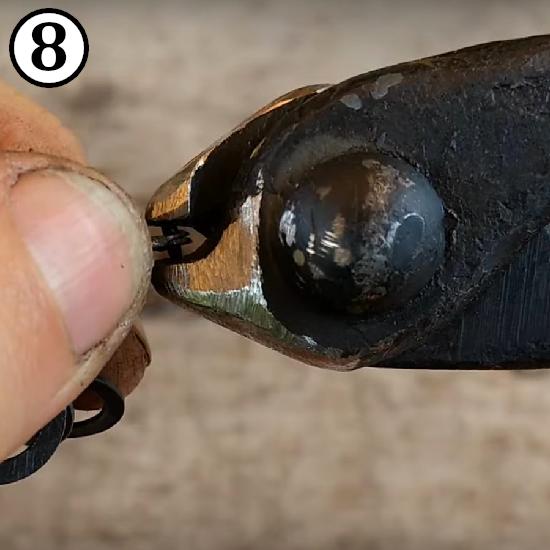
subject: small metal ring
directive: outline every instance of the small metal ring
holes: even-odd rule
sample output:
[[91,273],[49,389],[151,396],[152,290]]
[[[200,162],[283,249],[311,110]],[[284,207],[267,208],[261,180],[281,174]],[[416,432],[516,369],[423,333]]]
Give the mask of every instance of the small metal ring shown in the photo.
[[16,482],[30,476],[45,465],[55,452],[61,443],[66,437],[72,425],[74,412],[72,406],[69,406],[35,434],[27,444],[27,447],[20,453],[0,463],[0,485],[4,485]]
[[87,391],[93,391],[103,402],[102,409],[94,416],[85,420],[74,422],[72,429],[68,437],[72,439],[88,436],[103,432],[107,430],[119,422],[124,413],[125,407],[124,399],[116,387],[110,382],[104,378],[98,377],[92,382]]

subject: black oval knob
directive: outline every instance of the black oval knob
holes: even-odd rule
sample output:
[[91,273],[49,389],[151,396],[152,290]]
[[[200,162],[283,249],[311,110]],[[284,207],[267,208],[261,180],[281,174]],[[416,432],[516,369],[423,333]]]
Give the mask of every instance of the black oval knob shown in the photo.
[[285,269],[295,285],[334,308],[352,313],[363,313],[370,310],[382,310],[399,305],[420,291],[432,277],[442,260],[445,241],[443,222],[444,211],[441,200],[426,178],[403,161],[382,155],[362,152],[350,152],[312,167],[286,186],[278,226],[278,242]]

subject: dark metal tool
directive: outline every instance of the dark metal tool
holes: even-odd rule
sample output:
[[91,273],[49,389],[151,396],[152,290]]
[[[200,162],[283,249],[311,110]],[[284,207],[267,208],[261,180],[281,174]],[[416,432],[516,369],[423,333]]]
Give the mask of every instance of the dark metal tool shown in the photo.
[[550,36],[487,44],[367,73],[334,85],[304,87],[274,101],[198,156],[155,192],[147,211],[148,224],[162,229],[154,244],[159,253],[152,281],[162,295],[242,334],[307,363],[343,371],[365,366],[432,368],[524,368],[550,365],[550,82]]
[[[336,85],[309,86],[295,90],[266,106],[191,161],[155,193],[147,209],[147,222],[161,231],[152,240],[158,256],[153,273],[153,285],[164,296],[242,334],[307,363],[343,371],[365,366],[421,368],[530,368],[550,366],[550,36],[544,36],[484,45],[363,74]],[[85,436],[107,429],[123,415],[123,399],[115,387],[99,379],[93,387],[104,403],[102,412],[90,420],[76,423],[70,406],[30,440],[25,451],[0,464],[0,484],[24,478],[43,466],[65,438]]]
[[0,485],[9,484],[24,479],[43,467],[53,455],[63,441],[68,438],[78,438],[103,432],[116,424],[122,417],[124,413],[124,400],[114,385],[105,379],[97,378],[88,389],[102,401],[102,409],[95,415],[82,421],[75,421],[75,414],[73,405],[68,407],[51,421],[35,435],[19,453],[0,463]]

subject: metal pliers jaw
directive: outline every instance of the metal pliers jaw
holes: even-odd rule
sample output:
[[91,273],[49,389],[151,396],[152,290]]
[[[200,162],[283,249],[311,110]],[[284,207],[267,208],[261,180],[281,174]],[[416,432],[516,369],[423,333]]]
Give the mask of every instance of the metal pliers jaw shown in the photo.
[[267,106],[194,159],[157,191],[147,209],[148,224],[162,229],[154,242],[159,255],[152,275],[157,291],[175,302],[288,355],[314,365],[343,370],[366,366],[430,368],[516,368],[548,366],[550,358],[550,236],[545,228],[550,222],[550,38],[544,36],[479,46],[360,75],[333,86],[311,86],[294,91]]

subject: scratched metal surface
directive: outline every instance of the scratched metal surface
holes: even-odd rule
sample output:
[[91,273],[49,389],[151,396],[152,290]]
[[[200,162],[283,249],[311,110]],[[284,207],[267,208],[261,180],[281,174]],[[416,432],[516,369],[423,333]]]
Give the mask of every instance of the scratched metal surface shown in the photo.
[[[547,342],[548,330],[550,326],[550,282],[546,273],[550,260],[550,229],[548,225],[543,231],[528,242],[506,269],[499,273],[480,299],[466,308],[440,335],[432,337],[419,349],[405,354],[389,364],[403,366],[410,362],[421,361],[436,368],[448,364],[462,364],[464,368],[474,368],[478,361],[502,365],[512,362],[514,357],[523,357],[523,367],[550,365],[550,347]],[[514,368],[521,368],[517,361]]]
[[[238,549],[453,550],[541,550],[550,538],[550,434],[546,424],[550,413],[550,377],[541,374],[519,375],[506,372],[413,372],[370,370],[341,374],[304,367],[200,319],[157,303],[145,315],[155,359],[143,385],[130,401],[126,420],[118,429],[96,439],[66,443],[57,458],[36,477],[17,486],[0,489],[0,548],[12,550]],[[463,2],[452,9],[437,2],[281,1],[158,3],[154,7],[122,1],[51,3],[71,10],[86,26],[92,43],[89,65],[78,80],[59,90],[38,90],[20,81],[11,68],[6,51],[0,49],[0,68],[7,79],[49,106],[82,135],[93,163],[113,175],[138,197],[143,197],[187,160],[259,106],[283,92],[308,82],[335,81],[366,70],[474,43],[550,31],[549,2]],[[18,18],[38,3],[3,1],[0,35],[6,37]]]

